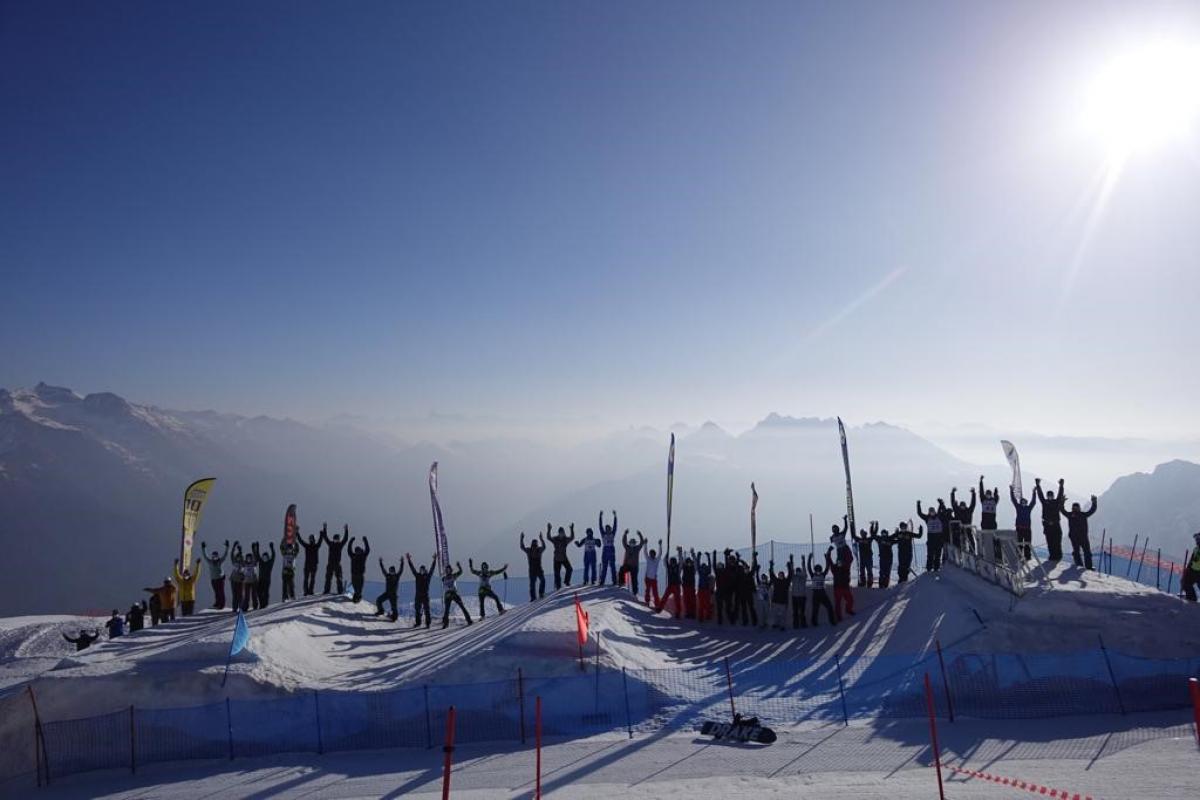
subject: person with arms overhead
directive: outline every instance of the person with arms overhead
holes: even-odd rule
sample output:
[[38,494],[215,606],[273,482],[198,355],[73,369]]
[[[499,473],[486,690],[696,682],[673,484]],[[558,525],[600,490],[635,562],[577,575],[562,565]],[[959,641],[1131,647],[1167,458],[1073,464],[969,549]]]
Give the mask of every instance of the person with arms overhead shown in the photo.
[[414,628],[420,627],[423,612],[424,618],[424,628],[429,629],[431,623],[430,604],[430,584],[437,561],[437,553],[434,554],[430,565],[427,569],[423,564],[419,569],[415,568],[411,559],[411,554],[406,553],[405,559],[408,563],[410,574],[414,576],[415,584],[414,613],[415,617]]
[[1060,512],[1068,521],[1068,535],[1072,548],[1073,562],[1075,566],[1082,566],[1088,570],[1093,570],[1092,554],[1090,544],[1088,518],[1094,514],[1097,509],[1097,497],[1092,494],[1090,506],[1087,511],[1082,510],[1079,503],[1073,503],[1070,511],[1064,509]]
[[538,538],[531,540],[529,546],[525,546],[525,535],[522,530],[519,540],[519,547],[526,554],[528,565],[529,594],[531,602],[544,597],[545,587],[545,579],[542,561],[542,557],[546,548],[545,543],[540,534]]
[[1042,506],[1042,520],[1044,536],[1046,540],[1048,552],[1048,561],[1057,562],[1062,559],[1062,547],[1061,512],[1066,498],[1064,491],[1064,481],[1060,478],[1058,482],[1058,494],[1056,498],[1054,491],[1046,493],[1041,488],[1040,478],[1035,478],[1035,496]]

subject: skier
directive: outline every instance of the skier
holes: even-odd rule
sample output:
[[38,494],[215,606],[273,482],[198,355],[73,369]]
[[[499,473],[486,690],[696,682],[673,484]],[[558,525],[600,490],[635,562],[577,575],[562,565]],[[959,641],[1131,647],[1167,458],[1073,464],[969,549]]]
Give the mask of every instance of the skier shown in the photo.
[[878,521],[872,521],[870,532],[872,539],[876,542],[879,554],[879,567],[878,584],[879,588],[889,588],[893,562],[893,545],[895,541],[888,533],[886,529],[880,530]]
[[545,537],[553,547],[554,587],[556,591],[565,585],[569,588],[573,569],[568,556],[568,545],[575,539],[574,524],[570,523],[570,535],[568,536],[562,525],[558,529],[557,536],[551,536],[552,524],[547,522]]
[[226,602],[225,589],[225,577],[223,569],[223,564],[228,557],[230,546],[229,540],[225,540],[224,553],[218,554],[215,549],[211,554],[207,552],[205,543],[201,542],[202,556],[209,566],[210,580],[214,595],[214,603],[212,608],[216,610],[223,610]]
[[243,610],[242,602],[243,598],[243,586],[245,566],[240,542],[235,541],[230,556],[231,567],[230,576],[231,603],[232,611],[236,614],[239,610]]
[[863,530],[856,534],[852,529],[850,533],[851,537],[858,545],[859,560],[859,575],[858,586],[870,588],[874,583],[874,562],[872,546],[874,534],[878,527],[878,522],[871,521],[871,532]]
[[840,621],[844,613],[852,616],[855,614],[853,593],[850,587],[850,563],[840,560],[833,565],[832,572],[832,577],[834,592],[834,605],[835,617]]
[[408,564],[410,573],[414,577],[415,583],[414,608],[415,617],[414,628],[421,626],[422,611],[424,612],[425,628],[429,629],[431,623],[430,606],[430,584],[434,568],[437,562],[437,553],[433,555],[432,561],[428,569],[423,565],[418,569],[414,567],[410,554],[406,553],[405,558]]
[[111,618],[105,624],[108,633],[109,639],[114,639],[124,635],[125,629],[125,623],[117,609],[113,609]]
[[99,629],[95,629],[90,633],[80,628],[78,636],[73,638],[64,633],[63,637],[66,641],[75,645],[77,652],[85,650],[100,637]]
[[178,587],[178,596],[181,608],[181,615],[185,617],[193,614],[195,602],[195,589],[203,561],[202,559],[196,559],[194,572],[184,569],[181,574],[179,567],[179,560],[175,559],[173,570],[174,579]]
[[699,622],[711,621],[713,614],[713,575],[715,554],[703,553],[694,556],[697,563],[697,618]]
[[258,577],[255,590],[259,608],[267,608],[269,604],[270,587],[273,568],[277,555],[273,540],[269,543],[270,551],[269,559],[264,552],[260,552],[258,542],[253,543],[252,548],[255,558],[258,563]]
[[1092,494],[1090,507],[1087,511],[1083,511],[1079,503],[1073,503],[1070,512],[1064,509],[1060,512],[1068,521],[1068,535],[1072,548],[1073,562],[1075,566],[1082,566],[1088,570],[1092,570],[1093,566],[1089,535],[1089,527],[1088,518],[1094,514],[1097,508],[1097,497]]
[[684,610],[686,619],[696,619],[696,564],[694,558],[694,553],[685,557],[683,553],[682,547],[678,547],[678,556],[682,561],[680,573]]
[[662,540],[658,539],[658,550],[651,549],[647,552],[646,565],[646,573],[644,579],[644,603],[652,608],[657,608],[661,602],[658,586],[658,575],[660,559],[659,553],[662,548]]
[[899,522],[894,536],[898,545],[898,564],[897,569],[898,583],[903,583],[907,581],[911,571],[913,556],[913,540],[922,538],[924,531],[923,527],[914,531],[911,522]]
[[[297,537],[304,550],[303,575],[303,590],[306,597],[314,594],[315,590],[316,576],[318,571],[321,542],[315,535],[310,534],[307,542]],[[323,538],[325,532],[325,525],[323,524],[321,532]]]
[[825,589],[827,577],[833,569],[831,551],[827,550],[825,557],[825,567],[814,566],[812,552],[807,557],[807,568],[813,588],[811,625],[815,627],[819,625],[819,613],[822,608],[827,610],[830,626],[837,625],[837,620],[833,606]]
[[474,568],[472,560],[469,558],[468,565],[470,572],[479,578],[478,596],[479,606],[479,617],[482,621],[485,616],[485,600],[490,598],[495,604],[499,614],[503,614],[505,610],[500,599],[492,589],[490,581],[493,576],[502,575],[507,579],[507,563],[497,570],[491,570],[487,562],[482,562],[479,571]]
[[336,585],[337,594],[344,594],[344,587],[341,557],[349,536],[348,525],[344,525],[343,535],[335,534],[332,538],[328,537],[324,524],[321,533],[321,541],[328,546],[328,558],[325,575],[324,594],[330,594],[332,586]]
[[472,624],[472,620],[457,590],[455,581],[463,574],[461,564],[456,562],[456,570],[447,566],[442,576],[443,592],[443,610],[442,629],[446,629],[449,625],[449,617],[452,604],[457,604],[466,620],[468,626]]
[[1016,515],[1015,527],[1017,536],[1018,550],[1025,560],[1030,560],[1032,556],[1032,512],[1037,500],[1036,492],[1029,501],[1022,497],[1017,499],[1014,488],[1010,484],[1010,499],[1014,507]]
[[612,526],[605,526],[603,520],[603,511],[599,511],[599,528],[602,545],[600,573],[598,583],[603,586],[607,574],[616,586],[617,582],[617,573],[615,561],[615,539],[617,528],[617,512],[612,510]]
[[623,552],[623,562],[618,574],[618,584],[624,586],[628,575],[630,591],[636,596],[638,591],[637,585],[641,550],[647,541],[640,531],[636,532],[637,539],[629,539],[629,530],[625,529],[622,536]]
[[597,565],[596,548],[600,545],[600,541],[595,535],[591,527],[586,529],[585,535],[582,539],[575,542],[575,546],[584,548],[583,584],[595,584],[597,577]]
[[354,543],[355,537],[349,538],[348,547],[350,559],[350,570],[351,576],[350,580],[353,590],[352,603],[361,601],[363,588],[365,583],[366,561],[370,552],[369,540],[364,535],[363,540],[363,547],[355,547]]
[[998,489],[985,490],[984,483],[984,476],[981,475],[979,481],[979,494],[981,510],[981,521],[980,526],[982,530],[997,530],[997,519],[996,514],[999,501]]
[[1058,497],[1054,492],[1044,493],[1041,487],[1040,478],[1035,478],[1035,495],[1042,506],[1042,516],[1043,532],[1047,543],[1048,555],[1048,561],[1057,562],[1062,559],[1062,535],[1060,514],[1065,501],[1064,486],[1064,481],[1060,478],[1058,482]]
[[921,502],[917,500],[917,515],[925,521],[928,528],[927,553],[925,571],[940,571],[942,547],[945,541],[945,533],[943,527],[943,518],[937,511],[931,508],[927,513],[922,511]]
[[289,544],[285,538],[281,539],[279,553],[283,560],[281,568],[282,594],[281,601],[295,600],[295,563],[300,551],[300,541],[298,531],[296,540]]
[[174,612],[177,594],[170,577],[166,577],[161,586],[144,588],[143,591],[153,594],[151,608],[154,609],[154,601],[157,601],[157,619],[162,622],[174,621]]
[[397,605],[398,595],[398,585],[404,569],[404,560],[399,561],[399,569],[394,566],[386,568],[382,557],[379,557],[379,564],[385,583],[385,589],[377,598],[376,602],[377,610],[375,616],[383,616],[383,602],[387,601],[390,605],[391,611],[388,618],[392,622],[396,622],[398,618],[398,609]]
[[544,597],[545,587],[545,578],[542,563],[542,557],[546,547],[540,533],[537,539],[531,539],[530,544],[527,548],[524,541],[525,534],[522,530],[519,540],[520,549],[526,554],[528,565],[529,594],[531,602]]
[[[662,596],[657,605],[656,610],[661,613],[670,599],[674,598],[674,615],[677,620],[681,618],[682,605],[681,588],[681,565],[676,557],[669,557],[666,564],[667,584],[666,592]],[[679,548],[680,553],[683,548]]]
[[144,602],[134,602],[125,616],[125,620],[130,633],[136,632],[143,629],[146,612],[146,607]]
[[795,568],[794,555],[789,555],[788,564],[789,588],[792,604],[792,619],[793,629],[797,629],[808,625],[806,617],[807,571],[804,566],[803,557],[800,569]]
[[1185,564],[1181,580],[1181,587],[1187,602],[1197,602],[1196,584],[1200,582],[1200,531],[1192,535],[1196,545]]
[[781,631],[786,630],[786,623],[791,583],[791,565],[789,561],[789,573],[780,571],[776,574],[774,562],[770,560],[769,565],[770,579],[769,583],[771,599],[771,627]]

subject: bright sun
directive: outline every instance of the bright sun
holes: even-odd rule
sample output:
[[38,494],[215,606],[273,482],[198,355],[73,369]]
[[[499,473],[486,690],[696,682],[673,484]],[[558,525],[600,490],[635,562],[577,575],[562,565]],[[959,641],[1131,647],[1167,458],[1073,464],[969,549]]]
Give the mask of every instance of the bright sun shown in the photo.
[[1093,136],[1097,136],[1114,155],[1127,155],[1135,151],[1144,151],[1186,138],[1193,132],[1200,117],[1200,45],[1163,42],[1129,51],[1112,60],[1096,76],[1085,98],[1084,124]]

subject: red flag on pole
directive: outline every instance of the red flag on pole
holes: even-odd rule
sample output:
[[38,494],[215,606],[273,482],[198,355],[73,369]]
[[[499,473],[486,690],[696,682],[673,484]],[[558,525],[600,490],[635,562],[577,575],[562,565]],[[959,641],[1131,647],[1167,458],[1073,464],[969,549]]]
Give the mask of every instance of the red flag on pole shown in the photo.
[[578,642],[580,646],[586,643],[588,637],[589,615],[582,607],[577,593],[575,599],[575,604],[577,627]]

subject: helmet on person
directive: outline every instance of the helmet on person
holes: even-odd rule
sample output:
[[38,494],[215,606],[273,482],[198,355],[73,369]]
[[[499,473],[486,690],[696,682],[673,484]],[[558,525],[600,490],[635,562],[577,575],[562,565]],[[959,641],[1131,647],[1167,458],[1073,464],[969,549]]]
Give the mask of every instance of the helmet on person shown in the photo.
[[489,566],[488,562],[484,561],[482,562],[481,563],[481,571],[486,571],[488,570]]

